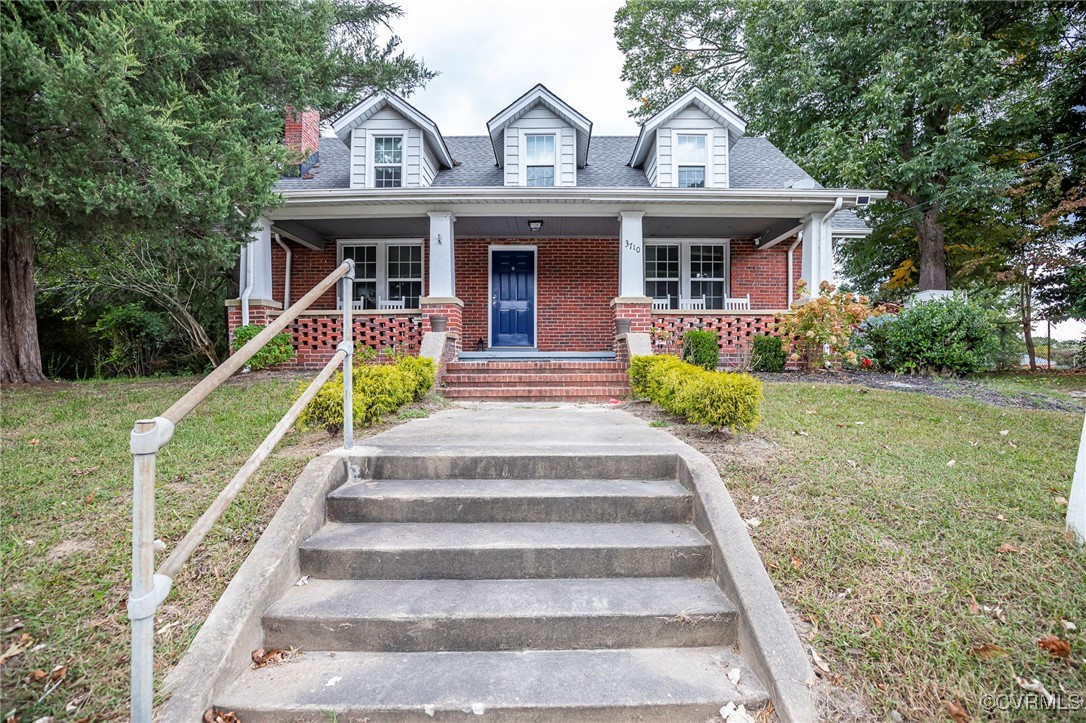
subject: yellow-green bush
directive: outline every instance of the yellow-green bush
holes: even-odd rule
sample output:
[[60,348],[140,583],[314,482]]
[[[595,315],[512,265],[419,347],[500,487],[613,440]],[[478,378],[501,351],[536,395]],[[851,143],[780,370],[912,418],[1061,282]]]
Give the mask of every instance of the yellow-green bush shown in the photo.
[[[391,364],[365,363],[356,365],[353,370],[352,408],[354,425],[367,426],[379,423],[384,416],[406,404],[421,398],[432,389],[436,373],[435,364],[431,359],[403,356]],[[322,427],[335,431],[343,426],[343,372],[336,372],[301,414],[299,423],[307,428]]]
[[762,383],[750,375],[706,370],[669,355],[635,357],[631,362],[629,373],[633,391],[636,395],[647,398],[670,413],[683,417],[689,422],[720,428],[728,427],[734,431],[741,429],[753,429],[760,420],[760,404],[762,397]]

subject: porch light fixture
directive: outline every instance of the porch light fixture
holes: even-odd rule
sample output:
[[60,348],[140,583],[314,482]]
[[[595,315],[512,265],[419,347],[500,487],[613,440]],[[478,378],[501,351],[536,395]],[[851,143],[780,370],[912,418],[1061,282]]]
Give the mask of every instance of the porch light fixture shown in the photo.
[[543,220],[529,220],[528,223],[529,229],[534,233],[540,232],[543,224]]

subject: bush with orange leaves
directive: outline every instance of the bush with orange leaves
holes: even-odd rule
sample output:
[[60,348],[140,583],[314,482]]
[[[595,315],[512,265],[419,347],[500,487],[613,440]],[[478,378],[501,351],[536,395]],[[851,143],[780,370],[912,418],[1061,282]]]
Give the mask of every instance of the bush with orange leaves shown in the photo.
[[[801,362],[807,370],[826,368],[839,368],[844,364],[855,366],[858,361],[856,353],[849,348],[852,335],[859,324],[866,318],[883,314],[883,309],[872,306],[867,297],[839,291],[830,283],[823,281],[820,286],[818,295],[792,303],[790,314],[786,315],[778,322],[777,329],[791,360]],[[802,296],[807,286],[802,280],[797,289]]]

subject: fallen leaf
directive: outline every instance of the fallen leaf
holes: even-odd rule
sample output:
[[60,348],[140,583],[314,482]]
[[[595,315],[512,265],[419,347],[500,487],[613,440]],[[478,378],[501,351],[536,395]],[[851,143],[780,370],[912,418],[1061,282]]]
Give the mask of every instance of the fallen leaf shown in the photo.
[[85,504],[91,504],[93,501],[95,496],[96,490],[92,490],[90,494],[85,498]]
[[32,446],[36,446],[40,445],[40,439],[35,438],[28,440],[28,445]]
[[1000,430],[999,433],[1002,436],[1006,436],[1009,434],[1009,430]]
[[1071,648],[1069,642],[1052,635],[1041,637],[1037,644],[1042,649],[1048,651],[1052,657],[1063,658],[1069,658],[1071,653]]
[[860,426],[861,426],[865,424],[866,423],[862,421],[858,421],[853,424]]
[[850,466],[854,468],[857,466],[857,462],[854,460],[850,459],[846,459],[846,463]]
[[73,457],[68,457],[67,460],[69,462],[76,462],[78,461],[78,457],[72,456]]
[[16,619],[9,627],[3,629],[3,634],[8,634],[14,632],[23,628],[25,624],[20,620]]
[[969,609],[972,614],[979,614],[980,610],[980,607],[977,602],[974,595],[970,592],[970,601],[968,605]]
[[728,678],[732,683],[734,685],[738,685],[739,680],[741,676],[741,670],[738,668],[732,668],[728,673]]
[[303,575],[295,584],[295,586],[303,586],[308,584],[309,579],[309,575]]
[[809,436],[809,433],[805,431],[799,430],[798,430],[794,433],[800,436]]
[[100,468],[100,466],[91,467],[82,469],[76,469],[71,472],[71,476],[84,476],[92,473]]
[[998,521],[1005,521],[1006,517],[1002,514],[998,514],[995,519]]
[[969,723],[971,719],[966,709],[958,701],[949,701],[944,705],[948,714],[955,723]]
[[817,414],[817,410],[811,409],[805,409],[804,411],[806,415],[812,415]]
[[988,643],[977,646],[970,649],[970,654],[980,659],[993,659],[1005,657],[1009,655],[1009,651],[1001,647]]
[[752,495],[752,501],[756,503],[758,503],[760,500],[760,496],[756,495]]
[[952,467],[956,466],[956,460],[952,459],[947,462],[947,467]]
[[67,670],[67,666],[63,665],[56,665],[49,675],[50,680],[54,682],[58,681],[64,678],[66,674]]
[[754,528],[758,527],[762,523],[760,519],[756,517],[751,518],[744,520],[750,527]]
[[1059,505],[1065,506],[1069,504],[1068,500],[1062,496],[1058,496],[1054,498],[1055,503]]
[[803,565],[803,561],[797,556],[792,556],[792,565],[797,571],[801,569]]
[[816,668],[816,672],[820,671],[826,674],[830,674],[830,668],[813,647],[809,649]]
[[1065,630],[1074,631],[1078,628],[1074,622],[1066,620],[1061,620],[1061,623]]
[[37,669],[28,674],[28,678],[29,682],[39,682],[47,678],[49,674],[44,671],[45,670]]
[[28,648],[33,644],[33,640],[29,635],[24,633],[17,641],[10,643],[6,651],[0,654],[0,667],[8,660],[23,653]]
[[997,554],[1013,553],[1017,553],[1020,551],[1010,543],[1005,543],[996,550]]
[[1016,677],[1016,681],[1021,689],[1037,693],[1043,697],[1048,705],[1051,706],[1055,699],[1053,695],[1047,691],[1041,682],[1036,679],[1027,679],[1023,677]]
[[282,649],[268,649],[260,648],[253,651],[251,655],[253,663],[253,668],[261,668],[270,665],[275,665],[293,656],[295,652]]
[[880,616],[875,613],[872,617],[872,621],[875,627],[881,629],[883,625],[883,622]]
[[204,723],[239,723],[239,719],[233,711],[227,712],[213,708],[209,708],[204,714],[203,719]]

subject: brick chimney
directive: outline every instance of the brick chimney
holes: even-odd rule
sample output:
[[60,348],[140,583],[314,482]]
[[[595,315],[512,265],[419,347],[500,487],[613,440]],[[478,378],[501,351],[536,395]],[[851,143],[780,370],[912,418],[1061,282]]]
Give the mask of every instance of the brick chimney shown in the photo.
[[297,165],[296,175],[304,175],[319,162],[320,117],[318,112],[313,110],[296,111],[293,107],[288,105],[285,110],[285,144],[291,152],[289,162]]

